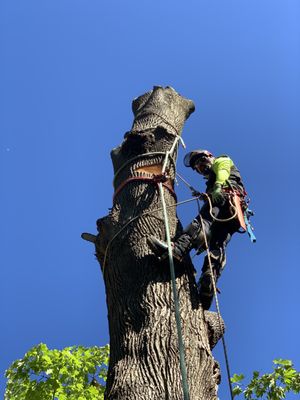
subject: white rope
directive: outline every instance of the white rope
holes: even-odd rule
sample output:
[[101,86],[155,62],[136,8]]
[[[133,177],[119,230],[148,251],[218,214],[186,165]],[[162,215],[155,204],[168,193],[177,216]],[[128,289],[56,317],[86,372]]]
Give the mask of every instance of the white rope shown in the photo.
[[[218,319],[219,326],[220,332],[222,332],[222,328],[221,315],[217,292],[217,291],[213,269],[211,261],[210,253],[207,240],[206,233],[204,227],[203,220],[201,214],[199,213],[202,229],[203,234],[204,232],[205,249],[207,253],[207,255],[209,266],[214,295],[216,304]],[[232,387],[231,382],[231,375],[230,371],[228,355],[225,341],[224,334],[221,337],[222,341],[225,359],[227,374],[228,381],[229,385],[231,398],[232,400],[234,399]]]

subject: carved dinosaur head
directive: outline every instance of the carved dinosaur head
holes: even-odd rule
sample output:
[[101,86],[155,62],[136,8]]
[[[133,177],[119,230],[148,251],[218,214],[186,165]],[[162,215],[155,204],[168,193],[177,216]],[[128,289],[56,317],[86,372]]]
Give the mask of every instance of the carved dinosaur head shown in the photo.
[[115,172],[127,161],[135,156],[155,151],[166,151],[172,143],[175,135],[181,135],[184,124],[186,120],[195,109],[193,101],[185,98],[178,93],[171,87],[154,86],[152,90],[134,99],[132,103],[132,109],[134,116],[134,120],[131,130],[125,134],[123,143],[112,150],[111,155]]
[[152,90],[134,99],[132,103],[132,108],[134,116],[135,117],[131,131],[135,131],[160,126],[166,129],[169,133],[176,134],[181,134],[182,129],[185,121],[195,109],[193,101],[185,98],[175,91],[172,87],[168,86],[164,88],[161,86],[154,86]]

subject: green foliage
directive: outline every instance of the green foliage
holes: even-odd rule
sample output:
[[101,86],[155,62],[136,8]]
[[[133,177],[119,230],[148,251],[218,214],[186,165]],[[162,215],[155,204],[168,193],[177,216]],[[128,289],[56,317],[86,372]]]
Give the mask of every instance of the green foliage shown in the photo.
[[[103,400],[107,373],[107,367],[109,359],[109,346],[87,348],[80,346],[68,347],[62,350],[49,350],[45,344],[39,344],[28,351],[23,358],[14,362],[6,372],[7,382],[5,400]],[[247,400],[255,400],[263,398],[267,400],[280,400],[285,399],[287,393],[300,393],[300,373],[295,370],[290,360],[276,359],[274,363],[274,371],[268,374],[260,375],[259,371],[254,371],[252,378],[247,386],[243,385],[244,375],[233,374],[232,380],[234,397],[242,396]]]
[[15,360],[6,372],[7,382],[5,396],[5,400],[53,400],[57,399],[62,400],[100,400],[104,399],[104,395],[105,385],[99,382],[106,380],[108,360],[109,360],[109,345],[102,347],[95,347],[87,348],[80,346],[68,347],[62,350],[49,350],[45,344],[39,344],[28,351],[25,355],[23,359]]
[[300,373],[295,370],[291,361],[289,360],[277,359],[273,361],[274,365],[274,370],[272,373],[260,375],[259,371],[254,371],[252,378],[248,385],[245,388],[240,381],[244,381],[244,376],[235,374],[231,379],[231,381],[234,385],[233,390],[234,397],[241,395],[243,395],[246,400],[254,400],[262,398],[269,400],[278,400],[285,399],[287,393],[300,393]]

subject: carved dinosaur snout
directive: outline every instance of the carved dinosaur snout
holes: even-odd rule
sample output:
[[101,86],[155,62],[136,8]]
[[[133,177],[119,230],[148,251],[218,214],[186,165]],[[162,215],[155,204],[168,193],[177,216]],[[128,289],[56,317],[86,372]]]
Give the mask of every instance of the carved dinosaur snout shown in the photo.
[[[135,119],[133,124],[132,131],[140,130],[140,120],[147,119],[150,124],[149,129],[157,126],[161,126],[167,129],[169,133],[177,134],[181,134],[182,129],[185,121],[195,109],[193,101],[185,98],[175,91],[172,87],[168,86],[164,87],[160,86],[154,86],[152,90],[134,99],[132,103],[132,109]],[[155,126],[150,125],[158,118],[163,125],[159,124]]]
[[193,101],[182,96],[171,87],[154,86],[153,89],[140,96],[133,100],[132,105],[132,109],[134,116],[134,120],[130,131],[125,134],[123,143],[112,150],[111,155],[115,172],[126,162],[133,157],[141,154],[156,151],[166,151],[172,144],[175,135],[181,135],[184,124],[186,120],[195,109]]

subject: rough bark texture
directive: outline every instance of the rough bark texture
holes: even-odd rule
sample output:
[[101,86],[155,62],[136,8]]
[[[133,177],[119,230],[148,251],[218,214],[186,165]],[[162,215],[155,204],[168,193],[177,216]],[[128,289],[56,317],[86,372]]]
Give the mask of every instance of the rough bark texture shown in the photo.
[[[111,351],[106,393],[105,398],[111,400],[158,400],[162,399],[177,400],[183,399],[173,298],[168,261],[159,262],[150,249],[147,243],[147,236],[152,235],[165,240],[165,230],[162,211],[154,211],[162,206],[157,187],[153,182],[136,180],[127,183],[116,195],[110,214],[97,222],[99,234],[96,239],[96,253],[102,268],[106,289]],[[154,89],[133,101],[134,122],[131,131],[127,132],[121,145],[111,151],[115,175],[114,185],[116,190],[129,177],[152,176],[151,170],[156,171],[160,169],[164,159],[163,155],[152,155],[135,158],[150,152],[164,152],[170,149],[176,136],[181,133],[185,121],[194,110],[193,101],[184,98],[171,88],[154,87]],[[217,398],[217,388],[220,378],[219,366],[212,356],[211,350],[222,334],[217,326],[215,313],[203,312],[198,296],[193,266],[188,256],[184,263],[175,263],[176,281],[179,298],[190,396],[191,400],[211,400]],[[182,230],[176,214],[176,207],[167,208],[172,238]],[[164,191],[167,205],[175,204],[175,198],[166,187]],[[175,176],[175,165],[169,162],[168,174],[172,180]],[[139,216],[129,224],[111,241],[114,236],[130,219]],[[172,158],[176,159],[177,148]],[[143,216],[139,215],[154,210]],[[106,248],[105,266],[104,261]]]

